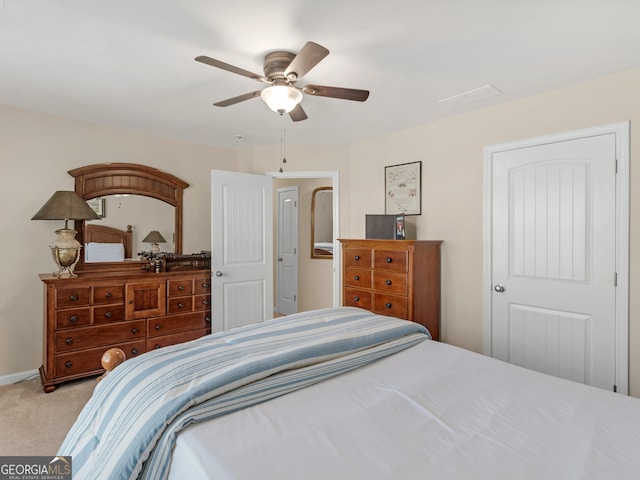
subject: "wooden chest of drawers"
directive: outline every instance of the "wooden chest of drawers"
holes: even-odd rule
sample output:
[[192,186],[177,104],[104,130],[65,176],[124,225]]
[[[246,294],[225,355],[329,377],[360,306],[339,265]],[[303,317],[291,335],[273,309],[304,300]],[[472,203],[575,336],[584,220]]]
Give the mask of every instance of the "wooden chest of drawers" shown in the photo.
[[441,241],[385,240],[363,240],[341,239],[343,259],[343,305],[360,307],[380,314],[393,316],[422,324],[428,329],[435,340],[439,340],[440,326],[440,251]]
[[75,278],[58,279],[50,275],[39,275],[44,284],[44,325],[43,364],[39,370],[45,392],[53,391],[56,385],[65,381],[100,374],[103,370],[100,362],[103,352],[112,347],[122,348],[128,358],[153,349],[199,338],[211,331],[211,303],[210,270],[201,271],[127,274],[83,274]]

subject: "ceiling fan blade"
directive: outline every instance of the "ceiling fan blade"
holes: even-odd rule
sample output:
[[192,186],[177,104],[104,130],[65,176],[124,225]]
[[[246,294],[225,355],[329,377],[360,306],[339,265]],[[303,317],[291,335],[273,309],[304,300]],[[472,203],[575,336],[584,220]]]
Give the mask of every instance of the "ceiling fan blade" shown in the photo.
[[267,79],[262,75],[254,73],[212,58],[205,56],[199,56],[195,58],[195,60],[202,63],[218,68],[234,73],[262,82],[269,83]]
[[298,80],[314,67],[329,54],[329,50],[319,44],[312,42],[307,42],[291,62],[284,72],[285,75],[289,80],[294,81]]
[[245,94],[224,100],[213,104],[215,106],[221,107],[225,107],[236,104],[243,101],[260,96],[262,91],[254,91]]
[[307,85],[303,87],[304,93],[314,96],[321,96],[342,99],[364,102],[369,97],[369,90],[364,90],[345,88],[314,85]]
[[305,120],[308,118],[305,112],[300,103],[298,103],[294,109],[289,112],[290,118],[295,122]]

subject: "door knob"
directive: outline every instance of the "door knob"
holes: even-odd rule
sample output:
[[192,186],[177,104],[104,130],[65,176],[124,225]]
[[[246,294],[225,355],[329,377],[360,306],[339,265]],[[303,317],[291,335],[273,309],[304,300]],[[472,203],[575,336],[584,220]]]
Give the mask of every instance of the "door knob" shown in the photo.
[[501,293],[505,291],[505,287],[503,286],[504,285],[498,284],[494,286],[494,290],[497,292]]
[[220,271],[216,271],[215,274],[218,277],[220,277],[224,274]]

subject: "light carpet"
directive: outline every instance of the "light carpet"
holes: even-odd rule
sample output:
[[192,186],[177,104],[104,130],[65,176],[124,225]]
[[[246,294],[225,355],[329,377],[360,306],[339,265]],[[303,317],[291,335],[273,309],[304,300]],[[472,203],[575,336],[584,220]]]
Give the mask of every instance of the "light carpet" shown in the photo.
[[51,393],[44,393],[39,377],[10,385],[0,386],[0,455],[31,455],[54,456],[67,433],[91,395],[96,383],[95,378],[85,379],[60,385]]

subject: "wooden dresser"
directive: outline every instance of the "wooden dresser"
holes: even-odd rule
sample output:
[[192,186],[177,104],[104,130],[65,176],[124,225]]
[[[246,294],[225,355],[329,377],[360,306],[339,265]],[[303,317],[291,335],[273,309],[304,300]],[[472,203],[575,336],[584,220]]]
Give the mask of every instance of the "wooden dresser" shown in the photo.
[[428,329],[434,340],[438,340],[440,331],[440,241],[383,240],[341,239],[343,258],[343,305],[360,307],[379,314],[388,315],[420,323]]
[[111,347],[121,348],[129,358],[150,350],[199,338],[211,331],[211,291],[209,270],[193,270],[189,271],[154,273],[145,272],[137,273],[124,272],[82,273],[77,277],[60,279],[48,274],[39,275],[44,284],[44,325],[43,364],[40,368],[40,375],[45,392],[52,392],[58,383],[102,373],[101,358],[104,352]]

